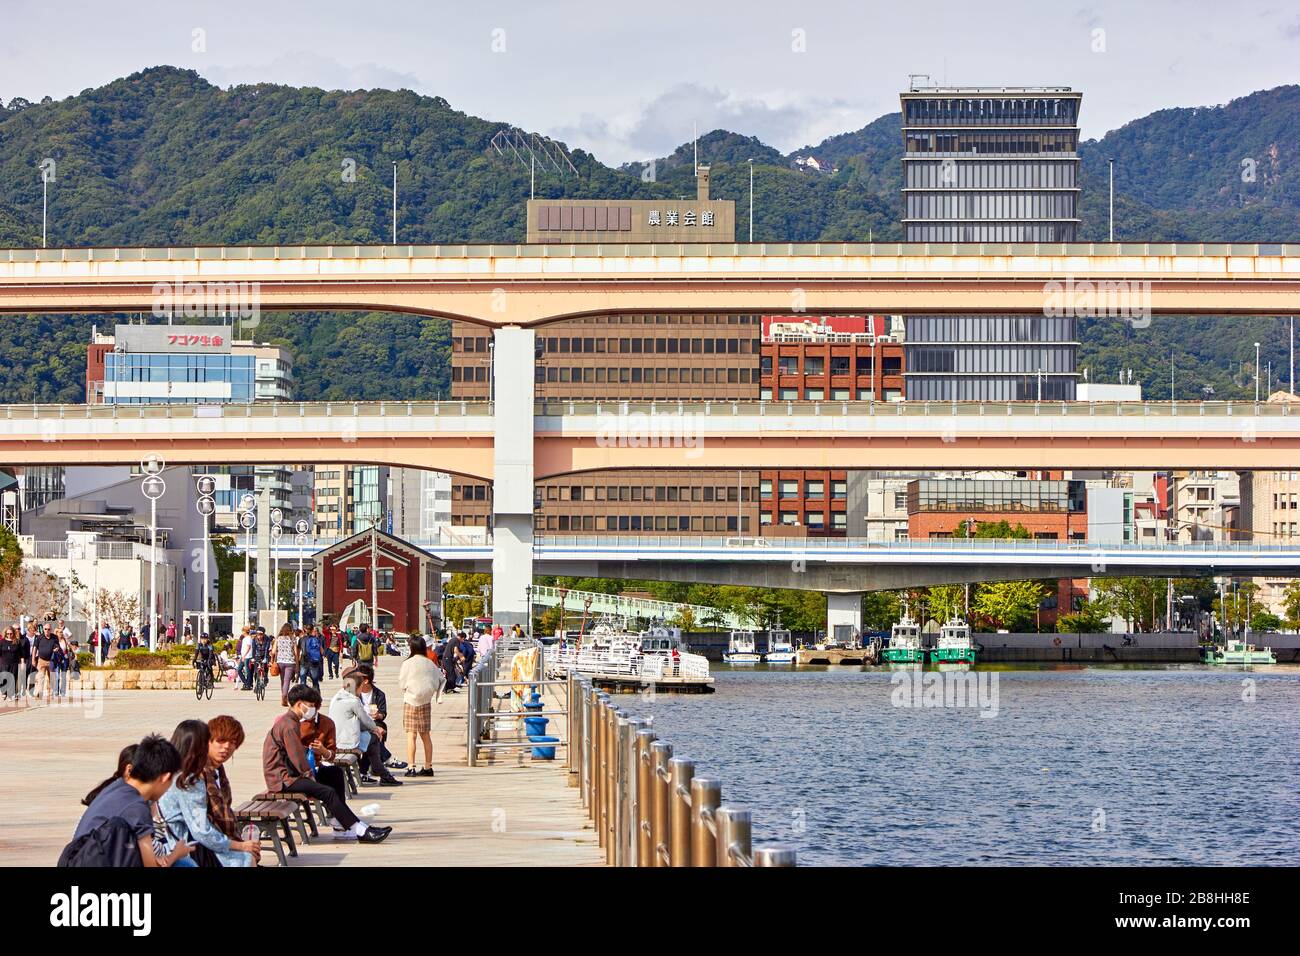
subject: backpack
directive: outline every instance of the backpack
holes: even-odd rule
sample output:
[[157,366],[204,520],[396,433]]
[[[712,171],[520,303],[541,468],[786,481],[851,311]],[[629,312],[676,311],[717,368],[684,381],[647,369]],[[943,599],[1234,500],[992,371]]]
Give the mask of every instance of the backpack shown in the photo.
[[313,635],[308,637],[304,645],[305,655],[308,661],[314,663],[318,663],[322,660],[321,649],[321,643],[318,637]]
[[374,655],[374,646],[371,640],[358,638],[356,652],[356,658],[358,662],[367,663],[373,661]]
[[119,817],[108,820],[100,826],[67,844],[61,853],[56,866],[66,868],[118,868],[143,866],[138,843],[129,825]]

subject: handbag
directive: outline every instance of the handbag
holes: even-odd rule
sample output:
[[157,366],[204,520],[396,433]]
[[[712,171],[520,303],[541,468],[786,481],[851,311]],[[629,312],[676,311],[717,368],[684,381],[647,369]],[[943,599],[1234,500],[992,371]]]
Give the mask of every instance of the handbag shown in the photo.
[[272,661],[269,667],[269,675],[273,677],[278,677],[280,673],[278,662]]

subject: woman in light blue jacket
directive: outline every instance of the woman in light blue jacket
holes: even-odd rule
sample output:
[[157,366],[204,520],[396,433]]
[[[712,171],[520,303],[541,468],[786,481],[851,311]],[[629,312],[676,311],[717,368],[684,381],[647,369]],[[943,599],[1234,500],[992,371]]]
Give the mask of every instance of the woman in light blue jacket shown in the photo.
[[178,725],[172,736],[172,743],[181,755],[183,767],[175,776],[169,789],[159,801],[159,808],[174,840],[200,844],[213,852],[223,867],[252,867],[255,861],[254,851],[258,848],[257,842],[234,840],[213,824],[209,811],[209,802],[205,776],[210,761],[209,752],[211,736],[207,723],[196,720],[185,720]]

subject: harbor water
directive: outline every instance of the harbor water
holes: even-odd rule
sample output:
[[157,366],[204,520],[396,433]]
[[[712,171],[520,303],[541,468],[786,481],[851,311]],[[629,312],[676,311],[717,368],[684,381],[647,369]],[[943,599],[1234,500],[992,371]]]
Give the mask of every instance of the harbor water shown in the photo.
[[714,695],[629,698],[620,704],[638,716],[653,716],[655,732],[704,773],[723,780],[723,801],[752,810],[755,841],[796,845],[803,865],[1300,865],[1300,773],[1300,667],[1278,666],[1241,670],[1196,666],[982,666],[963,676],[966,706],[939,706],[944,685],[908,672],[857,668],[715,667],[718,691]]

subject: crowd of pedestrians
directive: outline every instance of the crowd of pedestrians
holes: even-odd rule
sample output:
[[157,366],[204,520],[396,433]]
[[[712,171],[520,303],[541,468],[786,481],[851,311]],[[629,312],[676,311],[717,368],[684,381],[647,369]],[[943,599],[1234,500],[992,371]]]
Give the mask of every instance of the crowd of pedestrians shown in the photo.
[[50,619],[40,623],[34,621],[5,628],[0,638],[0,700],[15,701],[27,698],[50,701],[68,697],[70,680],[78,679],[80,666],[77,656],[81,647],[63,621]]

